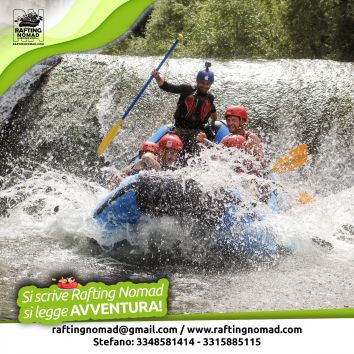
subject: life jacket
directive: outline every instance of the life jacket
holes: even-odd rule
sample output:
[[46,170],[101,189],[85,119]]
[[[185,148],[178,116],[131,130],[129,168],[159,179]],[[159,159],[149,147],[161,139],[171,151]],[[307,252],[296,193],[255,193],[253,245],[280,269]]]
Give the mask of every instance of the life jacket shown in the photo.
[[199,96],[195,94],[186,97],[185,102],[185,103],[187,110],[186,118],[192,118],[194,114],[199,120],[203,121],[207,118],[210,113],[212,106],[207,96],[205,97]]
[[211,113],[212,107],[212,103],[209,95],[201,96],[196,92],[193,94],[189,95],[183,99],[179,103],[178,107],[175,114],[175,117],[177,125],[188,128],[199,128],[206,124]]

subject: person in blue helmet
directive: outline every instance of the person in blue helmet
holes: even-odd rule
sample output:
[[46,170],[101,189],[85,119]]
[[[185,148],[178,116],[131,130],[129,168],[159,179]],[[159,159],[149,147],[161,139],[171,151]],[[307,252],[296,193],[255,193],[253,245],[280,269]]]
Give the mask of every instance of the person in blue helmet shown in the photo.
[[170,93],[180,94],[177,104],[177,108],[174,114],[174,127],[171,132],[176,134],[182,139],[186,152],[193,153],[200,150],[196,138],[199,132],[205,132],[211,141],[213,138],[213,133],[209,123],[209,117],[212,120],[211,127],[217,118],[216,110],[214,104],[214,96],[208,92],[214,81],[214,73],[209,70],[211,63],[206,62],[205,69],[198,72],[196,79],[196,86],[186,84],[176,85],[171,84],[162,79],[159,72],[154,70],[150,73],[156,80],[159,87],[163,90]]

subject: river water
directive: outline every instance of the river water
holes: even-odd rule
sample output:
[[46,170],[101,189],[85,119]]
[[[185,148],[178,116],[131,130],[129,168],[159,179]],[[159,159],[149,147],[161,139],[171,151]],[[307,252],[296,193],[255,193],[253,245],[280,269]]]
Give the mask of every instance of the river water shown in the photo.
[[[249,129],[262,136],[270,166],[282,155],[301,143],[309,144],[310,158],[307,164],[295,171],[279,176],[277,180],[281,210],[278,214],[268,213],[265,223],[279,243],[292,251],[270,264],[254,264],[246,268],[212,254],[206,255],[202,248],[192,251],[198,262],[169,262],[168,258],[147,263],[137,262],[134,255],[122,258],[102,247],[106,242],[91,217],[94,207],[107,192],[106,183],[116,169],[126,165],[141,143],[163,124],[171,123],[177,97],[163,92],[153,83],[135,107],[115,141],[101,158],[96,157],[95,150],[103,136],[117,118],[122,115],[156,63],[158,58],[115,57],[92,54],[63,55],[61,62],[40,78],[36,86],[28,90],[28,78],[17,84],[16,92],[22,91],[26,93],[13,109],[0,109],[2,129],[0,171],[0,319],[11,319],[17,316],[16,298],[18,287],[27,284],[48,285],[53,276],[74,274],[80,282],[99,280],[111,283],[125,280],[146,281],[168,276],[170,282],[169,313],[196,313],[353,307],[354,251],[354,183],[353,166],[354,146],[352,136],[354,132],[354,64],[315,60],[240,61],[212,62],[216,78],[213,87],[219,118],[229,104],[241,104],[248,108],[250,115]],[[191,238],[189,220],[177,221],[166,217],[149,223],[135,235],[142,246],[147,243],[152,232],[162,234],[166,240],[181,239],[186,257],[190,257]],[[193,166],[187,166],[178,176],[194,178],[207,190],[239,182],[226,166],[218,164],[206,152],[202,157],[209,163],[202,171]],[[168,81],[176,83],[193,83],[196,72],[203,67],[203,61],[196,59],[170,59],[162,72]],[[315,204],[296,205],[295,198],[298,191],[306,191],[316,198]],[[9,99],[4,95],[0,101],[0,106],[9,107]]]

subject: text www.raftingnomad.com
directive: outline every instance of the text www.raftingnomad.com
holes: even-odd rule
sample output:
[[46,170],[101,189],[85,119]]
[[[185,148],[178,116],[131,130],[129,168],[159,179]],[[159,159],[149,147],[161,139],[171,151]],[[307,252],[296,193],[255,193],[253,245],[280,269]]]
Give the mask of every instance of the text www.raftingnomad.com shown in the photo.
[[188,326],[184,325],[179,328],[171,326],[166,327],[151,325],[142,327],[133,326],[135,327],[130,327],[123,325],[92,327],[87,327],[71,325],[52,326],[52,334],[77,334],[81,335],[90,334],[116,334],[125,335],[148,334],[177,334],[181,335],[186,334],[238,334],[242,335],[257,334],[302,334],[302,327],[297,327],[267,326],[239,327],[234,325],[214,326]]

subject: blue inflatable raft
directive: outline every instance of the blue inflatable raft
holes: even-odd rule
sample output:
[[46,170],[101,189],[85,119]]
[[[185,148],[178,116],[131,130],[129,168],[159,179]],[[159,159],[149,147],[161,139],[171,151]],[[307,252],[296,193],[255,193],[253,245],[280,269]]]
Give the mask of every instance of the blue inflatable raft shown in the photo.
[[[178,179],[155,176],[140,175],[136,174],[125,179],[115,190],[110,193],[99,203],[94,212],[93,217],[102,227],[104,233],[115,233],[121,230],[138,225],[144,215],[154,217],[171,216],[185,219],[187,223],[198,222],[202,221],[210,230],[210,235],[216,247],[231,255],[249,258],[256,258],[262,260],[269,260],[278,255],[278,247],[271,233],[262,225],[263,215],[258,215],[252,211],[252,208],[243,208],[246,202],[242,198],[237,191],[230,193],[221,192],[219,198],[211,197],[202,192],[197,182],[191,179],[181,183]],[[277,199],[276,192],[272,191],[268,196],[266,203],[272,212],[277,212]],[[218,144],[229,131],[225,125],[220,125],[214,140]],[[169,127],[162,127],[149,140],[157,143],[162,136],[169,132]],[[226,206],[220,209],[220,205]]]

